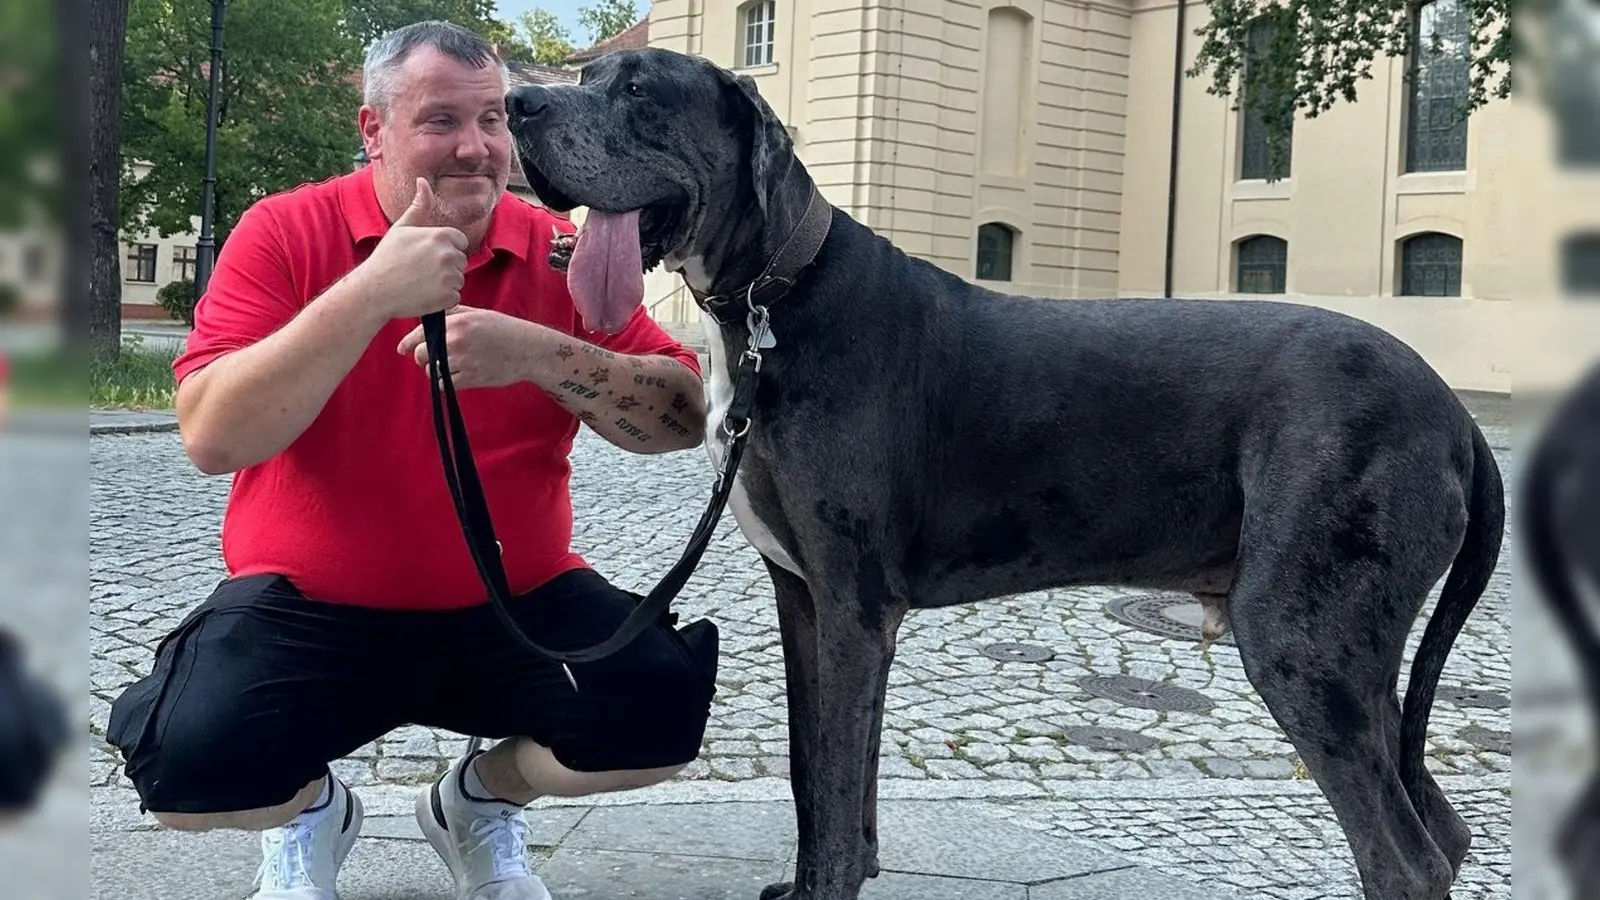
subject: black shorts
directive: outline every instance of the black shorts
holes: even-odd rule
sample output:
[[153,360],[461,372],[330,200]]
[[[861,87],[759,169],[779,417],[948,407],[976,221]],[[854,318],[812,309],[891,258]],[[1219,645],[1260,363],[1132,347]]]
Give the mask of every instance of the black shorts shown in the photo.
[[[388,611],[307,600],[284,576],[263,575],[226,580],[158,646],[150,675],[128,686],[112,706],[106,741],[119,749],[145,810],[200,814],[264,808],[284,804],[335,761],[407,723],[493,739],[524,735],[547,747],[566,768],[587,772],[646,769],[688,763],[699,753],[714,689],[717,652],[716,629],[707,621],[679,630],[663,619],[609,658],[569,666],[577,688],[560,665],[523,647],[487,605],[452,611]],[[591,569],[578,569],[556,577],[510,605],[522,628],[542,645],[561,650],[590,646],[610,636],[641,598],[611,585]]]

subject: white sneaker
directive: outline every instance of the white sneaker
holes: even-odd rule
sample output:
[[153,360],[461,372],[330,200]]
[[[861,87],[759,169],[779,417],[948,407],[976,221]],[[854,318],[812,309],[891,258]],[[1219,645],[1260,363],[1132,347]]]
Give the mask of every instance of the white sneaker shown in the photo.
[[250,900],[338,900],[336,885],[338,870],[349,853],[360,831],[363,818],[363,808],[359,798],[340,781],[331,776],[330,800],[321,807],[303,812],[287,825],[264,832],[261,839],[264,858],[256,876],[260,889]]
[[454,876],[458,900],[552,900],[542,881],[528,869],[526,846],[527,823],[523,807],[501,801],[479,801],[466,796],[463,771],[480,754],[476,753],[455,762],[439,782],[417,796],[416,813],[420,829]]

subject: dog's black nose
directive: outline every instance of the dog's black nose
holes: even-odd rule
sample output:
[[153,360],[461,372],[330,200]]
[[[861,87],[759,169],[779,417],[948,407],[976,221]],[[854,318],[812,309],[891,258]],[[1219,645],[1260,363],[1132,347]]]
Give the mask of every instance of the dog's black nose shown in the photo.
[[518,87],[510,91],[507,98],[507,107],[510,114],[515,117],[529,119],[539,116],[548,106],[548,92],[541,86],[530,85]]

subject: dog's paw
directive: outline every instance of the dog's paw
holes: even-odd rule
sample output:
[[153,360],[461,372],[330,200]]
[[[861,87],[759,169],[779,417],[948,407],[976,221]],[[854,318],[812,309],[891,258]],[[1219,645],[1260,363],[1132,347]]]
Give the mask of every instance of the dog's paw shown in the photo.
[[791,881],[772,884],[763,889],[758,900],[794,900],[794,885]]

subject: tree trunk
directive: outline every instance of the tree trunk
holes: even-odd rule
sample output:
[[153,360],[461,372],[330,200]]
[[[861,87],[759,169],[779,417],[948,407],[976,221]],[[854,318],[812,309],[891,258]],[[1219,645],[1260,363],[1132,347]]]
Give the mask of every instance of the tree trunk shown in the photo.
[[90,275],[88,289],[88,330],[92,348],[97,357],[113,359],[121,348],[121,253],[118,238],[118,208],[121,166],[122,73],[127,20],[131,0],[88,0],[89,60],[89,181]]

